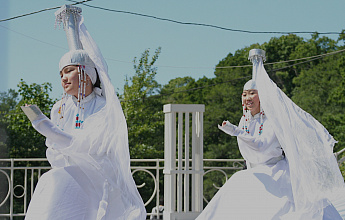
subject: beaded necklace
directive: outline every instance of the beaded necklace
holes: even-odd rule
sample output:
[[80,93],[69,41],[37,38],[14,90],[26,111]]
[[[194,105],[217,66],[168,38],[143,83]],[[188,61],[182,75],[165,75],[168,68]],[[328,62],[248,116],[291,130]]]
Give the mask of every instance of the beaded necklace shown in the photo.
[[[245,132],[249,134],[250,133],[249,128],[249,123],[251,116],[252,118],[250,110],[247,109],[243,103],[242,104],[243,110],[243,114],[244,122],[242,128]],[[263,116],[265,115],[263,110],[260,105],[260,120],[259,135],[261,135],[263,131]]]

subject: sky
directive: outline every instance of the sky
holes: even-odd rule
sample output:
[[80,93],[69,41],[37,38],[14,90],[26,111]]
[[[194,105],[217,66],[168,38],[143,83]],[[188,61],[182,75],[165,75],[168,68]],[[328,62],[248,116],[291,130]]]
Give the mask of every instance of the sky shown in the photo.
[[[205,76],[209,78],[214,77],[214,67],[230,53],[252,44],[268,42],[272,37],[280,37],[282,34],[252,34],[235,32],[200,26],[185,25],[139,16],[102,10],[79,5],[83,11],[84,22],[88,30],[98,45],[108,64],[109,74],[116,91],[122,93],[126,77],[131,77],[135,73],[132,62],[135,56],[140,58],[145,49],[150,49],[151,56],[158,47],[163,48],[156,63],[157,69],[156,80],[162,85],[167,84],[171,79],[188,76],[198,79]],[[111,9],[138,13],[185,22],[203,23],[227,28],[254,31],[270,31],[293,32],[300,31],[341,32],[345,27],[344,16],[343,12],[345,4],[344,0],[292,0],[288,1],[276,0],[264,0],[260,1],[246,0],[176,0],[172,1],[154,0],[118,0],[114,1],[94,0],[86,4]],[[16,90],[21,78],[29,84],[51,82],[53,89],[51,98],[60,98],[62,94],[58,65],[61,56],[68,51],[66,36],[62,28],[55,28],[55,22],[54,9],[0,23],[0,92],[6,91],[11,88]],[[70,1],[57,0],[53,1],[41,0],[0,0],[0,20],[66,4],[71,4]],[[311,34],[300,34],[299,36],[309,39]],[[326,35],[331,38],[336,39],[339,35]]]

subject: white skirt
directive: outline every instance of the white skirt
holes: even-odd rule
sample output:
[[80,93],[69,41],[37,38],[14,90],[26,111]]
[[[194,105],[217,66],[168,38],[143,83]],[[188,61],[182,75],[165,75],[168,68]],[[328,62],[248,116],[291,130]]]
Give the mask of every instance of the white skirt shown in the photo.
[[82,220],[96,219],[97,214],[99,199],[98,201],[91,197],[86,192],[88,189],[80,185],[72,175],[75,173],[79,178],[81,174],[79,169],[75,167],[68,167],[64,168],[55,168],[42,175],[38,182],[31,200],[29,206],[25,219],[28,220]]
[[[294,211],[294,205],[290,180],[289,169],[287,161],[284,159],[278,162],[274,165],[264,165],[235,173],[224,185],[217,193],[196,220],[219,220],[224,219],[245,220],[249,220],[253,219],[258,220],[282,219],[285,215]],[[327,206],[324,211],[324,220],[335,220],[342,219],[339,214],[333,206]]]

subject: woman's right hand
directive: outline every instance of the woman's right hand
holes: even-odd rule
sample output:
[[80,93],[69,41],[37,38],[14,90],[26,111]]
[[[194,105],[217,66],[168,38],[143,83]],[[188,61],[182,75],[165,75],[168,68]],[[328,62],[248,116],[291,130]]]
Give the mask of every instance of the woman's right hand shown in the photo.
[[218,125],[218,128],[228,134],[232,136],[234,136],[238,135],[237,132],[238,134],[237,130],[237,126],[236,126],[232,124],[228,121],[223,121],[222,126]]

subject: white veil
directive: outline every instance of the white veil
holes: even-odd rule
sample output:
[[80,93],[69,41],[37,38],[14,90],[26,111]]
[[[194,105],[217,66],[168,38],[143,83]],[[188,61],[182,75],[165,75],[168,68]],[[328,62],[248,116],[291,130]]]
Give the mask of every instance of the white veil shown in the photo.
[[[83,124],[83,129],[78,130],[70,146],[59,151],[73,160],[73,162],[81,168],[96,189],[103,189],[103,192],[97,191],[99,196],[102,200],[98,213],[98,219],[103,219],[104,214],[109,210],[122,208],[123,213],[117,212],[117,217],[109,217],[105,219],[146,219],[146,213],[144,205],[131,174],[130,167],[130,159],[128,141],[127,125],[120,103],[109,78],[108,73],[107,65],[98,47],[90,35],[83,23],[83,18],[80,14],[81,19],[78,19],[77,24],[79,39],[83,48],[87,53],[96,66],[99,76],[101,82],[102,94],[106,99],[106,104],[100,111],[88,117]],[[111,195],[121,195],[115,200],[123,203],[111,203]]]
[[323,125],[310,115],[299,107],[285,95],[269,77],[263,65],[263,56],[255,54],[255,51],[251,51],[255,55],[249,57],[253,63],[253,79],[256,80],[256,84],[259,92],[260,104],[265,112],[268,120],[270,120],[276,135],[284,151],[289,164],[292,188],[295,205],[295,211],[286,218],[291,219],[323,219],[323,209],[330,204],[328,198],[340,188],[344,188],[344,181],[339,169],[335,156],[333,154],[333,147],[336,142]]

